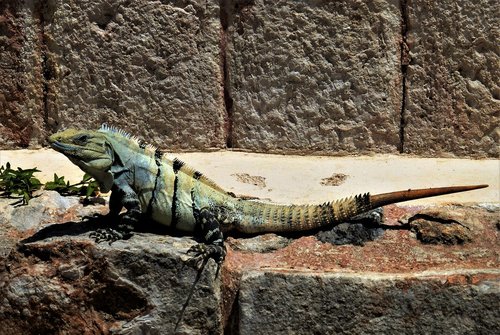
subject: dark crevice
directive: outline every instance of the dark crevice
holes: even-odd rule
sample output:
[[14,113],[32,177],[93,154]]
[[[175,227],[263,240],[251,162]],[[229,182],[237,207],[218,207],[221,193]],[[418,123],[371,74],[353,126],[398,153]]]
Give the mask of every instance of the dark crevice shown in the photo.
[[407,220],[407,224],[409,224],[416,220],[424,220],[441,224],[456,224],[461,226],[469,230],[470,230],[470,228],[458,221],[454,219],[448,219],[423,213],[418,213],[413,216]]
[[227,32],[229,24],[230,8],[231,0],[220,0],[219,7],[220,5],[220,20],[222,28],[220,42],[220,49],[222,69],[223,81],[222,85],[224,101],[224,105],[226,114],[226,123],[225,127],[226,135],[226,148],[233,148],[233,101],[229,89],[229,74],[227,58]]
[[410,61],[409,47],[407,42],[408,32],[408,25],[409,21],[408,14],[408,9],[407,0],[401,0],[400,4],[401,18],[401,30],[400,59],[401,63],[402,85],[402,98],[400,114],[400,123],[399,136],[400,140],[399,147],[399,152],[404,154],[405,146],[405,136],[406,118],[406,114],[407,84],[407,72]]
[[42,104],[44,121],[46,126],[48,126],[49,113],[48,108],[48,100],[49,86],[50,72],[48,68],[48,53],[46,41],[45,25],[46,25],[45,19],[43,13],[43,5],[41,5],[38,11],[39,20],[40,26],[40,48],[42,60],[41,66],[42,76]]
[[50,9],[48,4],[44,2],[40,2],[36,11],[39,21],[39,27],[41,62],[42,86],[42,113],[46,129],[52,132],[55,131],[56,124],[50,120],[49,101],[50,87],[50,83],[54,76],[54,72],[50,63],[47,39],[47,35],[45,30],[48,23],[47,20],[47,16],[49,16]]

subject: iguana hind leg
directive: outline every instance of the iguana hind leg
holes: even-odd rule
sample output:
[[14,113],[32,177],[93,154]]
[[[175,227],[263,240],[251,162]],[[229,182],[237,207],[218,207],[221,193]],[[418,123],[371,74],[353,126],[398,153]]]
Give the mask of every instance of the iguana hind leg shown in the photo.
[[213,258],[219,266],[222,263],[226,255],[226,249],[224,245],[223,235],[220,229],[219,220],[215,214],[209,208],[204,208],[200,210],[195,210],[195,215],[196,223],[204,243],[200,243],[191,247],[188,251],[189,254],[194,254],[190,261],[194,263],[199,268],[205,259]]

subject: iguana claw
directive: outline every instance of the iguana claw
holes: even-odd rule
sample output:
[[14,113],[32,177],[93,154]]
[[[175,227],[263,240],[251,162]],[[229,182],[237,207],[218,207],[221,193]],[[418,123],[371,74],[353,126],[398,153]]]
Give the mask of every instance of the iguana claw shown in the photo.
[[189,260],[188,262],[194,264],[199,269],[204,260],[211,258],[219,265],[223,263],[226,253],[225,247],[211,244],[198,243],[200,244],[193,245],[187,252],[187,254],[194,254]]
[[101,228],[89,234],[89,237],[94,238],[95,242],[98,243],[105,241],[109,242],[110,245],[114,242],[118,240],[127,239],[131,237],[132,235],[130,232],[126,233],[121,232],[116,230],[112,228]]

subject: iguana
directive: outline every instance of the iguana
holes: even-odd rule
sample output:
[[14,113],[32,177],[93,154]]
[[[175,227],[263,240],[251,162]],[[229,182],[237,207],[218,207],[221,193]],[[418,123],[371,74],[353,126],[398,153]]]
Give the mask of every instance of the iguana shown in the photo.
[[109,202],[109,216],[118,218],[123,206],[127,210],[115,228],[100,229],[92,234],[96,241],[113,241],[130,237],[135,226],[139,223],[142,214],[156,222],[188,234],[200,235],[204,243],[193,246],[189,251],[198,260],[213,259],[220,264],[224,259],[226,252],[223,239],[223,233],[233,230],[245,233],[284,232],[305,231],[333,225],[350,219],[360,214],[388,204],[427,197],[484,188],[489,185],[458,186],[437,188],[409,190],[373,195],[367,193],[318,205],[283,205],[273,204],[239,198],[225,190],[196,170],[189,167],[180,160],[167,158],[158,149],[119,129],[105,125],[96,131],[69,129],[52,135],[49,139],[51,147],[67,156],[71,161],[97,180],[103,192],[112,191]]

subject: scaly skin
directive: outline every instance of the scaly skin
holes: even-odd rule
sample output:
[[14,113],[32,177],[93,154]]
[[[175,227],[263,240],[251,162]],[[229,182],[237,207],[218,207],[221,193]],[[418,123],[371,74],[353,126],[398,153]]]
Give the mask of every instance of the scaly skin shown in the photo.
[[100,230],[92,235],[98,240],[108,240],[112,241],[130,236],[141,215],[147,215],[156,222],[190,234],[200,234],[206,243],[192,248],[196,259],[201,260],[210,257],[221,263],[225,255],[222,232],[234,230],[246,233],[281,232],[305,231],[347,221],[355,216],[381,206],[393,203],[415,199],[482,188],[488,185],[460,186],[395,192],[378,195],[365,194],[318,205],[279,205],[241,199],[230,194],[196,170],[188,167],[180,160],[167,158],[159,151],[153,147],[142,143],[136,138],[120,130],[104,125],[96,131],[69,129],[52,135],[49,139],[52,148],[66,155],[71,161],[98,181],[103,192],[112,191],[110,202],[110,216],[117,216],[124,206],[127,210],[116,229]]

